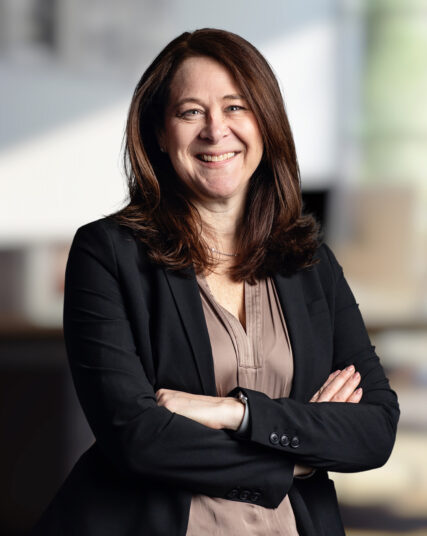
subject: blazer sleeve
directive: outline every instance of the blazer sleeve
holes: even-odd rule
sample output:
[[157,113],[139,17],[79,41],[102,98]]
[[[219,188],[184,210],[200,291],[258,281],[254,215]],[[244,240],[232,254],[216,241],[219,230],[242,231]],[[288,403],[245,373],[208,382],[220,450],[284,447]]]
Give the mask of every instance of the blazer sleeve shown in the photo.
[[[248,398],[250,421],[248,440],[291,456],[296,462],[313,467],[338,472],[353,472],[366,470],[383,465],[390,456],[394,443],[399,413],[396,394],[391,390],[374,348],[371,344],[357,304],[340,267],[333,254],[327,246],[323,246],[324,253],[321,261],[329,265],[332,287],[327,289],[333,332],[333,364],[330,372],[354,364],[361,375],[362,399],[358,404],[333,402],[316,403],[302,402],[287,398],[271,399],[263,393],[238,387],[229,393],[230,397],[237,390],[241,390]],[[327,378],[323,378],[319,385],[323,384]],[[314,394],[310,392],[308,399]]]
[[147,377],[136,349],[120,283],[113,241],[105,226],[90,224],[78,230],[72,244],[67,265],[64,306],[64,334],[67,352],[75,386],[81,405],[101,450],[106,458],[123,474],[146,480],[153,479],[197,493],[239,501],[252,502],[267,507],[277,507],[292,485],[294,464],[291,460],[258,444],[239,441],[224,430],[214,430],[157,405],[154,390]]

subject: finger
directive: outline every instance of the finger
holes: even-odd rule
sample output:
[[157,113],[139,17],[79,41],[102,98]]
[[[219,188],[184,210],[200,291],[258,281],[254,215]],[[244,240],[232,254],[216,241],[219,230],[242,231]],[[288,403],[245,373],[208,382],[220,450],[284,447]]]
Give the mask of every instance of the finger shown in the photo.
[[331,399],[331,401],[336,402],[347,402],[350,396],[354,393],[360,382],[361,378],[359,373],[355,372],[344,384],[335,394]]
[[158,390],[157,390],[155,394],[158,405],[163,405],[164,407],[166,403],[171,397],[171,395],[175,392],[173,391],[168,389],[162,388]]
[[362,388],[358,388],[347,400],[347,402],[352,403],[359,403],[363,395],[363,390]]
[[320,388],[316,402],[327,402],[331,400],[336,393],[340,390],[347,380],[351,375],[351,369],[348,367],[340,372],[334,371],[338,374],[333,373],[333,377],[329,380],[329,378],[321,388]]
[[336,370],[330,374],[325,382],[318,391],[316,391],[310,400],[310,402],[316,402],[318,397],[337,375],[340,374],[341,370]]
[[[340,401],[338,400],[333,400],[345,385],[353,376],[355,372],[354,366],[350,365],[331,380],[327,386],[320,392],[317,402]],[[353,392],[355,386],[354,386],[351,392]],[[351,394],[349,392],[348,396]]]
[[338,376],[342,371],[339,369],[330,374],[328,378],[321,388],[320,391],[322,391]]

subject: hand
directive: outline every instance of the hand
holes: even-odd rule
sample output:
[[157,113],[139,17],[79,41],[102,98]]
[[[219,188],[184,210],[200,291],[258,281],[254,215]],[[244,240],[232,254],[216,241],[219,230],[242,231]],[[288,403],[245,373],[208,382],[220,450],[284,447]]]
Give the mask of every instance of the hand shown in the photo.
[[357,403],[361,400],[363,393],[362,388],[357,388],[361,379],[360,374],[356,372],[354,366],[352,365],[343,370],[338,370],[330,374],[328,378],[321,388],[316,392],[310,400],[310,402],[342,402]]
[[[361,388],[356,389],[360,382],[360,375],[357,371],[356,373],[353,364],[342,371],[338,370],[330,374],[328,378],[321,388],[316,392],[310,400],[310,402],[344,402],[357,403],[361,400],[363,392]],[[296,464],[294,470],[294,476],[308,475],[312,470],[311,468]]]
[[208,427],[215,429],[224,429],[237,430],[242,422],[245,408],[243,404],[236,399],[231,397],[215,397],[203,395],[197,395],[189,393],[167,389],[159,389],[156,393],[157,404],[164,407],[170,411],[181,415],[196,421]]

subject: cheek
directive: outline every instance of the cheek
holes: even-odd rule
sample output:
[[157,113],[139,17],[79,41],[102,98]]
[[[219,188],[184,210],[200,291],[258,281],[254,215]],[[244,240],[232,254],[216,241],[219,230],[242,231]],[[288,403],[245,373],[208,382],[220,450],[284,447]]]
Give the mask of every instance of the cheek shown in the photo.
[[261,154],[262,154],[264,146],[264,145],[261,133],[257,123],[255,122],[254,121],[253,128],[253,137],[255,141],[255,145],[259,153],[260,150]]
[[263,152],[264,145],[260,131],[257,123],[254,119],[249,121],[245,125],[241,125],[242,129],[241,131],[247,144],[251,151],[252,158],[257,159],[261,159]]
[[261,159],[263,154],[264,146],[263,141],[260,134],[258,130],[257,129],[253,131],[252,140],[252,145],[251,143],[252,151],[252,155],[253,159],[257,161],[258,164]]
[[167,144],[170,151],[176,154],[185,154],[188,150],[191,143],[194,138],[195,134],[194,132],[195,128],[191,125],[176,125],[172,123],[167,130]]
[[191,145],[192,137],[188,136],[188,132],[176,131],[168,138],[167,146],[168,148],[169,158],[178,176],[183,177],[187,177],[193,173],[193,169],[194,163],[191,154]]

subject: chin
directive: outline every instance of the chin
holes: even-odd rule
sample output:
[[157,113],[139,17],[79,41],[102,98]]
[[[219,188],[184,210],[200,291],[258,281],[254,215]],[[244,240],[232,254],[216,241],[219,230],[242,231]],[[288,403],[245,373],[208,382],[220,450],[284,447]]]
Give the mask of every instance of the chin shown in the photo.
[[216,189],[209,189],[204,192],[205,196],[211,199],[230,199],[234,197],[240,197],[243,193],[243,189],[235,188],[218,188]]
[[222,198],[226,199],[234,197],[243,195],[246,190],[247,190],[248,182],[245,182],[243,185],[241,182],[237,183],[234,181],[224,181],[224,184],[217,184],[212,188],[205,188],[205,194],[212,198]]

